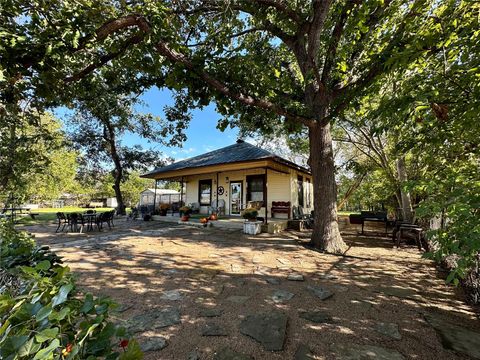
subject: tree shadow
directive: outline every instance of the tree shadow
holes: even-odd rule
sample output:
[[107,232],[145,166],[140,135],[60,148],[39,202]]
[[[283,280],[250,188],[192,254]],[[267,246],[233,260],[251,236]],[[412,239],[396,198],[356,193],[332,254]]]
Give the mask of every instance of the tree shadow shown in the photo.
[[[330,344],[337,343],[374,345],[396,350],[408,358],[431,359],[462,359],[466,357],[444,349],[434,330],[425,322],[424,314],[433,314],[471,329],[480,329],[471,307],[465,305],[454,291],[436,276],[436,270],[430,261],[420,258],[420,253],[414,248],[394,249],[391,240],[367,236],[358,238],[350,227],[342,228],[345,241],[350,247],[350,256],[341,257],[308,250],[299,244],[308,241],[308,232],[300,234],[293,232],[255,237],[243,235],[240,231],[231,231],[220,229],[198,229],[180,225],[139,222],[122,226],[114,231],[96,236],[65,236],[63,243],[60,235],[39,237],[39,242],[58,246],[67,263],[79,277],[78,284],[82,289],[100,295],[108,295],[129,309],[117,314],[119,323],[153,309],[177,307],[182,315],[182,324],[160,329],[147,329],[138,335],[141,341],[152,336],[166,336],[169,345],[162,351],[147,353],[146,359],[163,359],[186,358],[190,351],[198,349],[204,358],[212,358],[214,352],[225,346],[252,355],[257,359],[291,359],[300,343],[307,344],[316,355],[333,359]],[[247,314],[282,310],[289,318],[284,351],[273,353],[265,351],[260,344],[239,332],[239,324]],[[332,323],[313,323],[299,317],[300,311],[324,311],[334,319]],[[378,323],[397,323],[403,339],[394,340],[374,330]],[[208,322],[219,324],[226,329],[228,337],[205,337],[200,335],[201,328]],[[322,301],[313,295],[308,286],[323,287],[335,293],[332,298]],[[283,303],[276,303],[272,298],[273,292],[280,289],[296,294],[292,299]],[[200,310],[215,306],[223,310],[221,317],[209,319],[200,316]],[[183,296],[181,300],[169,301],[164,292],[176,290]],[[287,276],[292,273],[304,275],[305,281],[288,281]],[[232,296],[248,296],[244,303],[237,303]],[[272,284],[272,277],[280,284]]]

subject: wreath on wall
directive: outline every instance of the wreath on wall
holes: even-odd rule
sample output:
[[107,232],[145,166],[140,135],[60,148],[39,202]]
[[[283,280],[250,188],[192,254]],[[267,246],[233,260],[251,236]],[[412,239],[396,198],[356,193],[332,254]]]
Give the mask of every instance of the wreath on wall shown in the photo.
[[225,190],[224,191],[224,187],[223,186],[219,186],[217,191],[218,195],[223,195]]

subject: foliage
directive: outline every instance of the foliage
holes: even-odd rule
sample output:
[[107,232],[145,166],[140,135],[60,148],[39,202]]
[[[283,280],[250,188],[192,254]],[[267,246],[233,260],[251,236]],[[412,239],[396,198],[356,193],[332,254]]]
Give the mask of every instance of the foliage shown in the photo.
[[49,113],[40,114],[32,111],[4,117],[0,121],[4,120],[0,134],[0,192],[5,195],[13,193],[19,202],[35,198],[39,200],[49,200],[57,198],[61,192],[68,191],[75,186],[74,181],[76,170],[76,153],[66,148],[66,140],[61,128],[60,122]]
[[135,340],[131,340],[124,351],[120,350],[118,341],[129,338],[124,328],[114,325],[109,319],[109,313],[116,305],[107,298],[95,298],[90,294],[82,295],[76,288],[69,268],[60,265],[60,259],[46,248],[39,248],[28,234],[15,230],[11,224],[0,223],[1,257],[2,261],[0,275],[8,274],[17,280],[15,286],[8,284],[0,296],[0,318],[2,326],[0,328],[0,358],[5,359],[80,359],[93,358],[116,359],[141,359],[143,356]]
[[190,215],[192,212],[192,208],[188,206],[183,206],[181,207],[180,207],[179,211],[181,216],[184,215]]
[[244,219],[251,220],[256,220],[258,215],[258,211],[256,209],[252,208],[247,208],[242,212],[242,216]]
[[[384,180],[380,182],[378,177],[373,185],[368,183],[372,177],[367,177],[364,185],[373,188],[371,192],[358,193],[360,197],[367,198],[378,193],[375,189],[390,191],[399,188],[410,192],[420,220],[426,223],[431,219],[443,218],[443,226],[429,233],[434,244],[432,257],[439,261],[451,256],[455,257],[456,267],[448,277],[448,281],[459,281],[478,265],[478,255],[480,250],[479,231],[480,222],[479,209],[480,139],[476,130],[480,111],[480,39],[479,24],[480,4],[460,0],[455,8],[450,6],[453,2],[440,3],[434,10],[432,28],[425,28],[419,33],[419,37],[426,37],[439,50],[410,62],[406,72],[395,71],[381,82],[374,83],[367,94],[356,102],[356,109],[338,121],[344,128],[346,123],[357,132],[353,134],[353,141],[364,144],[356,147],[363,150],[375,170],[384,174]],[[404,156],[407,167],[408,181],[395,184],[390,173],[394,171],[393,160]],[[381,137],[381,146],[372,146],[367,142]],[[438,33],[439,37],[430,37],[431,30]],[[388,160],[381,165],[382,158]]]

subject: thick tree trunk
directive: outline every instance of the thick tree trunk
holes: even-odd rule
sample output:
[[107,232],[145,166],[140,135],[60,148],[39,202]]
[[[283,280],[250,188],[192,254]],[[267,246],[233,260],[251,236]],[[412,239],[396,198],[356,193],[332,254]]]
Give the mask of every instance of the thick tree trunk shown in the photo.
[[311,244],[315,247],[330,253],[344,253],[347,247],[340,234],[337,217],[335,172],[332,140],[330,130],[330,124],[323,125],[317,124],[309,128],[310,164],[313,177],[314,201],[314,208],[315,212],[314,223],[314,227],[312,235]]
[[397,170],[398,180],[400,184],[400,188],[401,206],[403,218],[404,221],[413,222],[414,218],[413,209],[411,201],[410,193],[403,190],[403,184],[408,180],[406,171],[405,158],[401,157],[396,160],[396,164]]

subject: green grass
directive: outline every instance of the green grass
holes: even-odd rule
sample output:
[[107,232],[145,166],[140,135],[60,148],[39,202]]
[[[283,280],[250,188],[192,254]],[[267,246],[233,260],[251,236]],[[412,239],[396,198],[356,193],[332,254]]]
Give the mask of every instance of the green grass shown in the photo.
[[[40,214],[33,219],[29,216],[25,216],[17,217],[18,221],[18,224],[25,225],[36,225],[56,221],[56,212],[71,213],[77,212],[79,213],[83,213],[88,210],[87,208],[73,207],[64,207],[62,208],[46,208],[32,209],[31,212]],[[110,211],[114,208],[96,208],[95,211],[100,212]]]
[[351,214],[360,214],[360,212],[354,211],[338,211],[338,215],[349,216]]

